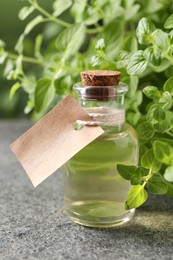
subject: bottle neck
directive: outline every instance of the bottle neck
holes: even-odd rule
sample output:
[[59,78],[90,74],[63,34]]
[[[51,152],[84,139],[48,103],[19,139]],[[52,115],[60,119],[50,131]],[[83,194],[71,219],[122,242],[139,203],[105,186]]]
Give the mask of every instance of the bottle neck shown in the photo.
[[78,99],[82,106],[91,117],[94,122],[98,125],[113,126],[118,126],[122,125],[125,121],[124,99],[124,95],[127,91],[127,85],[120,83],[118,86],[114,87],[105,86],[99,87],[82,86],[80,83],[76,83],[74,87],[74,91],[78,94]]

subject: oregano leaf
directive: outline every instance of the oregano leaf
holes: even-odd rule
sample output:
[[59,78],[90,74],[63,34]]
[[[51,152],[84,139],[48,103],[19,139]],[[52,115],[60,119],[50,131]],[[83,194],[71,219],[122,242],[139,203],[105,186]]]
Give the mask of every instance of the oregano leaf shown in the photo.
[[153,145],[153,149],[155,157],[158,161],[167,165],[169,165],[173,164],[173,147],[167,143],[160,141],[156,141],[158,140],[154,141]]
[[130,58],[129,62],[127,66],[127,72],[132,75],[137,75],[142,73],[146,68],[148,64],[148,62],[145,58],[143,54],[143,52],[144,51],[140,50],[136,52],[130,57]]
[[139,207],[140,206],[146,201],[148,197],[148,193],[147,192],[142,185],[134,185],[136,186],[132,186],[128,194],[127,200],[125,205],[127,210]]
[[159,162],[155,159],[153,149],[148,150],[142,157],[141,160],[141,164],[144,168],[149,169],[151,169],[153,173],[157,173],[160,169],[161,167],[161,163]]
[[117,167],[117,169],[119,173],[124,179],[129,180],[131,179],[131,176],[135,174],[136,168],[135,166],[130,166],[118,164]]
[[166,114],[162,107],[160,106],[158,106],[154,111],[153,115],[154,119],[158,121],[162,121],[166,118]]
[[72,5],[72,1],[70,0],[56,0],[55,2],[54,0],[53,7],[54,10],[53,15],[57,17],[63,13],[65,11]]
[[24,37],[25,37],[24,33],[22,34],[21,34],[15,46],[15,50],[19,53],[22,53],[23,51],[23,45]]
[[164,25],[165,30],[166,29],[170,29],[173,28],[173,14],[171,14],[167,19]]
[[163,177],[164,175],[164,179],[169,182],[172,182],[173,184],[173,165],[169,166],[168,166],[165,171]]
[[154,24],[150,22],[147,18],[143,17],[145,18],[142,18],[139,22],[137,27],[136,32],[137,37],[140,44],[148,44],[152,42],[152,35],[151,35],[155,28]]
[[144,50],[144,56],[146,60],[147,60],[154,65],[158,66],[159,64],[160,66],[161,60],[162,52],[157,46],[153,45],[154,46],[151,46]]
[[161,93],[160,95],[160,92],[157,87],[153,86],[148,86],[146,87],[142,90],[143,92],[148,98],[153,99],[160,97]]
[[153,38],[153,44],[157,46],[159,49],[163,50],[167,50],[169,44],[168,43],[168,34],[164,32],[160,29],[156,29],[152,34]]
[[18,82],[17,82],[11,87],[10,92],[9,98],[12,99],[18,89],[21,88],[21,84]]
[[43,16],[41,15],[39,15],[36,17],[27,24],[25,28],[24,33],[25,35],[29,34],[34,27],[40,23],[43,22]]
[[154,135],[154,131],[153,127],[151,123],[146,121],[146,122],[141,123],[137,128],[137,130],[139,134],[140,139],[144,140],[148,140],[152,138]]
[[36,37],[35,44],[35,49],[34,50],[35,56],[39,58],[41,55],[40,51],[43,40],[43,36],[44,35],[40,34]]
[[32,5],[30,6],[25,6],[21,9],[20,10],[18,16],[20,20],[25,20],[35,9],[36,8]]
[[5,43],[4,41],[0,39],[0,48],[4,48],[6,44]]
[[165,83],[163,87],[165,91],[168,91],[173,97],[173,76],[169,78]]
[[148,180],[147,185],[147,189],[151,192],[149,193],[156,194],[163,194],[167,193],[168,187],[167,188],[167,183],[166,183],[163,178],[160,174],[156,174],[154,175]]
[[66,59],[73,55],[78,51],[81,46],[82,42],[83,43],[85,32],[85,27],[83,23],[79,23],[81,24],[75,24],[70,27],[65,29],[57,38],[56,42],[56,46],[58,50],[64,53],[63,58]]
[[41,112],[41,111],[46,109],[49,105],[53,99],[55,93],[55,89],[53,83],[52,85],[52,80],[49,78],[43,78],[39,80],[36,86],[35,95],[35,108],[37,112]]
[[158,121],[158,122],[154,124],[154,127],[155,131],[156,131],[161,134],[165,133],[169,128],[169,124],[167,120],[161,120],[163,121]]
[[8,53],[4,51],[1,53],[0,54],[0,64],[3,64],[8,56]]
[[170,197],[173,197],[173,184],[168,182],[167,181],[167,185],[168,189],[166,195]]
[[133,175],[130,180],[131,181],[131,185],[137,185],[142,183],[142,178],[136,175]]

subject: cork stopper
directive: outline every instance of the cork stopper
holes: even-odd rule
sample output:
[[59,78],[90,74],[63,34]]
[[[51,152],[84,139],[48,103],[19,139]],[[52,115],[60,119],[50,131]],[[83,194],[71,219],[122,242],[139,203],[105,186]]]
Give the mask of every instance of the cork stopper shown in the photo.
[[81,72],[82,84],[84,86],[116,86],[119,84],[120,76],[121,73],[119,71],[103,70],[89,70]]

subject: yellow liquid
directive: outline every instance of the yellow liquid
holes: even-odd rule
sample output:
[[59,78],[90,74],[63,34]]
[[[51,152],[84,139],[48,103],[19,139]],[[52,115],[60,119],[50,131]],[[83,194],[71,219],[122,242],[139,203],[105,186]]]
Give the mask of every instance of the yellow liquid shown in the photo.
[[95,140],[83,149],[67,162],[64,168],[64,179],[65,207],[70,218],[76,222],[87,226],[100,227],[104,227],[115,226],[130,220],[134,213],[134,210],[128,211],[125,210],[125,203],[130,186],[129,181],[123,179],[117,171],[117,164],[133,165],[137,165],[138,159],[138,144],[135,132],[130,126],[126,125],[124,131],[120,133],[113,131],[108,131],[100,137]]

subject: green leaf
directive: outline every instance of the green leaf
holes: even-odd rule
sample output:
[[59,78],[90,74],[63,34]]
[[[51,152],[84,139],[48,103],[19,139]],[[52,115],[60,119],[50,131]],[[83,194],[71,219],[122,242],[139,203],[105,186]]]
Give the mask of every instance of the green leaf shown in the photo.
[[135,174],[136,168],[135,166],[130,166],[118,164],[117,167],[119,173],[124,179],[129,180],[131,179],[131,176]]
[[24,31],[24,35],[26,35],[30,33],[32,29],[40,23],[43,22],[43,16],[41,15],[39,15],[36,17],[27,24]]
[[141,123],[137,128],[137,132],[138,131],[140,139],[144,140],[148,140],[152,138],[154,135],[154,131],[153,127],[150,122],[145,122]]
[[19,12],[18,16],[20,20],[25,20],[35,9],[35,7],[33,6],[24,6]]
[[21,88],[21,84],[18,82],[17,82],[11,87],[10,92],[10,96],[9,94],[10,101],[12,99],[18,89]]
[[[173,128],[173,112],[170,111],[166,111],[166,119],[168,126],[169,129]],[[169,143],[171,143],[170,141]]]
[[131,176],[131,184],[133,185],[137,185],[142,183],[143,181],[143,177],[147,175],[148,175],[148,170],[147,170],[142,167],[137,167],[139,168],[136,168],[135,174]]
[[36,80],[34,76],[32,75],[28,75],[30,76],[25,77],[27,76],[23,77],[22,82],[22,87],[25,92],[30,95],[31,93],[32,95],[35,91],[36,84]]
[[63,31],[58,37],[56,41],[56,45],[57,49],[64,53],[63,58],[66,59],[73,55],[78,51],[82,44],[84,39],[85,33],[85,27],[82,23],[80,24],[75,24],[68,28]]
[[126,51],[120,51],[120,53],[118,55],[117,68],[122,68],[127,66],[129,62],[130,57],[130,53]]
[[[162,58],[160,62],[159,61],[159,65],[155,65],[151,63],[149,64],[152,69],[152,71],[158,73],[166,71],[166,69],[170,68],[171,62],[169,60],[165,59]],[[163,55],[163,50],[162,53]]]
[[154,111],[153,115],[154,119],[158,121],[162,121],[166,118],[166,114],[161,106],[158,106]]
[[[118,18],[118,19],[112,21],[105,26],[103,31],[98,35],[99,37],[104,39],[105,47],[106,48],[104,48],[107,55],[113,59],[113,57],[121,51],[119,50],[122,50],[123,39],[124,35],[123,31],[124,26],[124,22],[122,19]],[[115,25],[117,29],[118,28],[120,29],[116,30],[115,29]],[[91,50],[92,52],[92,49]]]
[[[168,91],[164,91],[162,94],[161,98],[159,99],[159,103],[163,103],[168,105],[166,106],[170,108],[171,107],[173,102],[171,101],[173,101],[171,95]],[[165,108],[166,108],[165,104],[164,107]]]
[[147,200],[148,196],[147,192],[142,185],[134,185],[136,186],[132,186],[128,194],[127,200],[126,203],[126,208],[127,210],[139,207],[140,206]]
[[169,128],[169,124],[167,120],[161,120],[163,121],[158,121],[158,122],[154,124],[154,129],[158,132],[162,134],[166,132]]
[[173,14],[171,14],[167,19],[164,25],[165,30],[166,29],[170,29],[173,28]]
[[100,50],[104,49],[105,45],[104,39],[102,38],[98,40],[97,41],[95,47],[96,49]]
[[143,177],[147,175],[148,175],[148,170],[147,170],[144,168],[140,166],[140,168],[139,166],[136,170],[136,174],[141,177]]
[[[157,137],[158,142],[159,141],[160,141],[172,146],[173,148],[173,139],[169,139],[160,137]],[[156,141],[156,139],[153,138],[153,142]]]
[[137,185],[142,183],[142,178],[136,175],[134,175],[132,176],[130,182],[131,180],[131,185]]
[[28,114],[33,110],[34,106],[33,102],[30,100],[29,101],[28,99],[27,104],[24,109],[24,113],[27,114]]
[[158,161],[167,165],[169,165],[173,164],[173,147],[166,143],[161,141],[156,141],[158,140],[154,141],[153,146],[154,153],[155,157]]
[[153,116],[153,114],[155,110],[159,105],[160,104],[156,103],[152,105],[151,105],[148,111],[147,116],[148,121],[152,124],[152,125],[156,123],[156,121]]
[[155,26],[146,18],[142,18],[139,22],[136,30],[136,34],[138,38],[139,43],[142,44],[149,44],[151,43],[153,38],[152,37],[151,35],[155,28]]
[[130,53],[133,53],[138,50],[138,43],[136,37],[134,35],[128,34],[130,35],[127,35],[123,42],[123,45],[121,49],[122,49]]
[[143,52],[144,51],[140,50],[136,52],[131,56],[131,57],[127,66],[127,70],[128,74],[135,75],[141,74],[146,68],[148,64],[148,62],[145,58],[143,54]]
[[148,86],[146,87],[142,90],[145,95],[149,98],[152,99],[156,99],[154,98],[160,97],[161,93],[160,95],[160,92],[157,87],[153,86]]
[[[133,3],[132,5],[126,8],[125,15],[125,20],[128,21],[132,19],[133,17],[137,15],[139,8],[140,10],[140,5],[139,4],[135,4]],[[128,2],[130,2],[129,0]]]
[[[139,79],[137,76],[131,75],[130,74],[129,81],[130,79],[129,86],[128,95],[129,93],[131,97],[135,97],[134,96],[136,92],[138,87]],[[140,99],[139,95],[140,97],[141,94],[141,103],[142,101],[142,97],[143,99],[142,94],[140,90],[140,94],[138,94],[138,99]]]
[[150,1],[145,1],[144,9],[145,8],[143,11],[149,15],[151,16],[156,14],[155,13],[159,11],[161,9],[163,9],[163,4],[164,0],[163,1],[161,0],[162,1],[158,0],[160,1],[156,0],[148,0]]
[[15,46],[15,50],[19,53],[22,53],[23,51],[23,43],[25,35],[23,34],[21,34]]
[[60,78],[55,80],[54,83],[55,89],[57,94],[61,96],[66,94],[70,92],[70,88],[72,85],[73,84],[72,80],[70,76],[66,76],[65,78]]
[[148,169],[152,169],[150,170],[154,173],[156,173],[160,170],[161,166],[161,163],[156,160],[154,156],[154,153],[152,149],[148,150],[142,157],[141,160],[141,164],[144,168]]
[[0,64],[3,64],[8,56],[8,53],[6,52],[4,52],[0,54]]
[[167,188],[167,184],[164,180],[163,178],[160,174],[156,174],[154,175],[148,180],[147,185],[148,190],[153,194],[163,194],[167,193],[168,187]]
[[172,197],[173,197],[173,184],[167,182],[168,190],[166,194],[167,196]]
[[41,112],[41,111],[46,109],[50,104],[53,99],[55,93],[55,89],[53,83],[52,85],[52,80],[48,78],[43,78],[39,80],[36,86],[35,95],[35,106],[36,112]]
[[153,38],[153,44],[157,46],[159,49],[163,50],[167,50],[168,46],[169,46],[168,41],[168,34],[164,32],[160,29],[156,29],[152,34]]
[[5,69],[4,70],[4,74],[2,74],[6,77],[8,77],[9,73],[14,69],[14,64],[12,60],[10,59],[8,59],[6,63]]
[[0,39],[0,48],[4,48],[5,46],[5,42],[4,41]]
[[23,55],[19,55],[16,60],[15,64],[16,66],[15,73],[18,75],[22,75],[23,73],[22,65],[23,59]]
[[164,175],[164,179],[169,182],[172,182],[173,184],[173,165],[169,166],[168,166],[165,171]]
[[35,51],[34,52],[36,57],[40,58],[41,56],[41,55],[40,51],[43,40],[43,36],[44,35],[40,34],[36,37],[35,46]]
[[54,0],[53,7],[54,10],[53,15],[57,17],[63,13],[65,11],[72,5],[72,1],[70,0],[56,0],[55,2]]
[[163,87],[165,91],[168,91],[173,97],[173,76],[169,78],[165,83]]
[[87,0],[74,0],[74,2],[70,10],[74,18],[77,23],[83,21],[84,19],[84,12],[86,8],[87,4]]
[[143,145],[145,144],[140,143],[139,146],[139,161],[141,161],[142,157],[148,150],[147,146]]
[[137,90],[134,96],[135,96],[136,104],[139,106],[142,102],[143,97],[142,92],[141,90]]
[[85,24],[89,26],[90,25],[96,24],[101,18],[101,14],[98,12],[97,11],[97,7],[94,7],[90,6],[86,9],[85,13],[86,15]]
[[154,65],[158,66],[160,64],[162,55],[162,51],[156,46],[152,46],[148,47],[148,48],[144,50],[144,56],[146,60],[147,60]]

